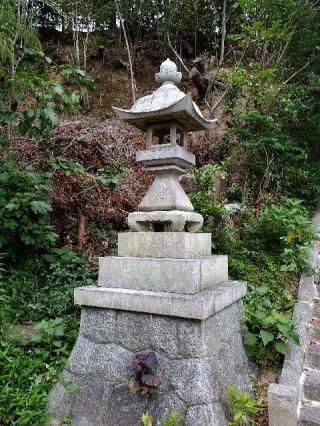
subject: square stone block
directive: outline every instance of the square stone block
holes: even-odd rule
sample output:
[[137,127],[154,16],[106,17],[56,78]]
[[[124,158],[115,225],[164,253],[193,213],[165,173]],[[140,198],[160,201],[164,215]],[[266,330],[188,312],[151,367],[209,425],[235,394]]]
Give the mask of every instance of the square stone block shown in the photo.
[[227,256],[221,255],[217,255],[194,259],[168,259],[146,258],[124,257],[105,257],[99,259],[99,274],[98,285],[102,287],[115,288],[122,288],[143,290],[193,294],[206,289],[211,288],[228,280],[228,261]]
[[211,234],[207,233],[170,232],[128,232],[118,234],[118,255],[122,257],[143,257],[184,259],[185,258],[196,258],[211,255]]

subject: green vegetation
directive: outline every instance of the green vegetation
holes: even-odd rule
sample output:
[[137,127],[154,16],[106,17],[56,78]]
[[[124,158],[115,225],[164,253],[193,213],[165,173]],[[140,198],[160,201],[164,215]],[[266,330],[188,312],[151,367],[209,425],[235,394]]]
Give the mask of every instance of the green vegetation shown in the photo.
[[[183,426],[183,422],[180,416],[174,411],[171,414],[162,421],[162,426]],[[147,412],[143,413],[141,417],[141,421],[143,426],[153,426],[153,417]]]
[[249,394],[243,391],[238,390],[236,386],[233,385],[228,387],[229,403],[229,408],[232,419],[228,424],[231,426],[248,426],[257,424],[252,420],[252,415],[256,414],[259,410],[260,404],[259,402],[254,400]]

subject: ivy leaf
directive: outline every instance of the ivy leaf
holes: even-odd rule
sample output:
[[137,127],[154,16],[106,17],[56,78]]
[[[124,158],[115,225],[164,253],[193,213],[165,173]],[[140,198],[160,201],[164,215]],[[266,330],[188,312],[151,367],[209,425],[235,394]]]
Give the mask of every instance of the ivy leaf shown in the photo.
[[287,344],[281,341],[277,342],[276,342],[274,346],[277,351],[285,356],[287,356],[289,351],[288,346]]
[[274,339],[274,335],[271,333],[265,330],[260,330],[260,336],[264,345],[265,346]]

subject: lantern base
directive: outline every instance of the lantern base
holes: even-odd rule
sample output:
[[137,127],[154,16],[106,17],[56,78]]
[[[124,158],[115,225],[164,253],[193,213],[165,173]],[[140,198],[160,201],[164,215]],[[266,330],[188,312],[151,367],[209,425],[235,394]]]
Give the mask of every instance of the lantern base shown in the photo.
[[203,222],[203,217],[197,213],[174,210],[175,211],[163,211],[141,212],[133,212],[128,215],[129,230],[136,232],[156,231],[159,232],[181,232],[185,231],[192,232],[197,232],[202,228]]

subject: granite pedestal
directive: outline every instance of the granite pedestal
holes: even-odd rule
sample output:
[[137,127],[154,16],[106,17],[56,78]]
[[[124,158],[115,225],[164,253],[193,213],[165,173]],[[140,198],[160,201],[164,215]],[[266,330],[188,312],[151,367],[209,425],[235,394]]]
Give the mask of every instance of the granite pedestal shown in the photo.
[[[63,373],[50,395],[49,410],[56,421],[69,414],[73,426],[141,426],[141,414],[147,411],[153,417],[154,425],[161,425],[164,418],[175,411],[182,417],[185,426],[227,426],[225,411],[227,404],[227,387],[232,384],[247,391],[251,391],[247,361],[243,348],[240,329],[241,323],[242,298],[247,290],[244,282],[228,281],[227,256],[211,256],[211,237],[207,234],[165,233],[147,233],[128,233],[119,235],[119,257],[101,258],[98,285],[78,288],[75,292],[75,303],[81,305],[81,325],[78,339]],[[154,351],[158,360],[159,387],[152,396],[130,393],[128,383],[131,373],[129,367],[137,353]]]

